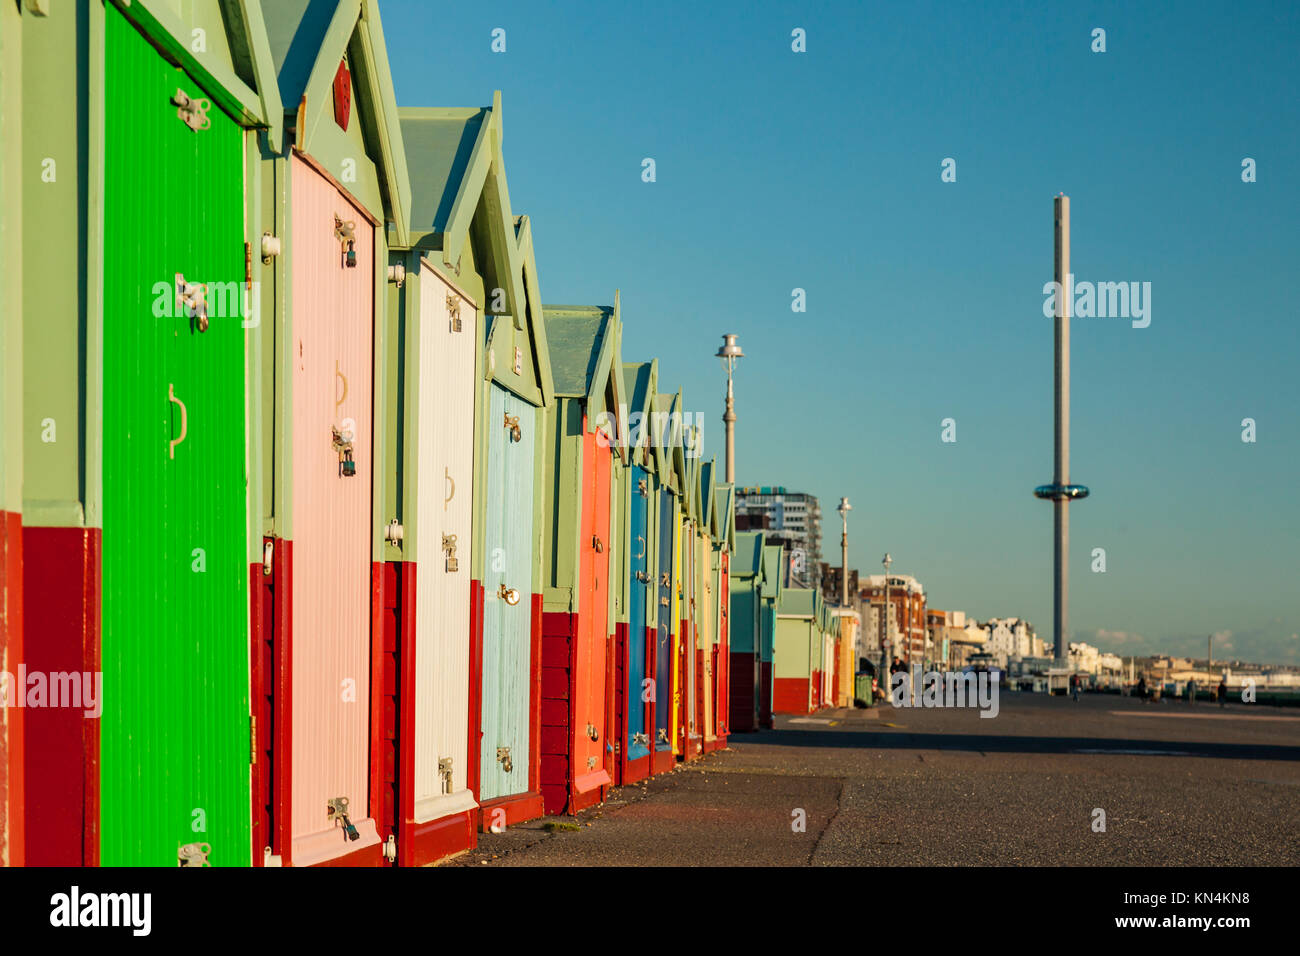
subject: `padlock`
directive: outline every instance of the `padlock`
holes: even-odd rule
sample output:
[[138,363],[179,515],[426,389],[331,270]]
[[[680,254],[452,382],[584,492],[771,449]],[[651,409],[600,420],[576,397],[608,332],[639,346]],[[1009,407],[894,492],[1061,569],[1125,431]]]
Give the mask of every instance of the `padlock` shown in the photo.
[[356,466],[351,448],[347,448],[344,453],[344,456],[340,463],[340,472],[343,477],[351,477],[356,475]]

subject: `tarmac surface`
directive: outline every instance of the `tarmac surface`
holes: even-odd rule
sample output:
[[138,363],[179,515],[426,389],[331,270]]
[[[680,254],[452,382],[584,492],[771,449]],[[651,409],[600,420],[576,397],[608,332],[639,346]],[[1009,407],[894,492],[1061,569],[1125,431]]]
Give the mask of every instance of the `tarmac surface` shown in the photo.
[[1294,866],[1300,863],[1300,712],[1259,705],[1140,701],[1115,695],[1083,694],[1080,700],[1010,692],[1001,694],[996,718],[981,718],[977,709],[892,708],[823,711],[805,718],[778,717],[776,730],[730,736],[729,748],[688,763],[662,776],[611,791],[608,801],[574,817],[548,817],[480,836],[479,847],[442,864],[472,866],[758,866],[1165,865]]

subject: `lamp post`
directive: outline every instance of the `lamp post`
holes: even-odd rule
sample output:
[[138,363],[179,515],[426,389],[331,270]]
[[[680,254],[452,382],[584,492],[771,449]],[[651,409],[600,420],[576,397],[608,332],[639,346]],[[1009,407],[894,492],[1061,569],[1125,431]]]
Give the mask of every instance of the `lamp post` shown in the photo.
[[843,524],[841,547],[842,553],[841,584],[841,603],[846,609],[849,605],[849,587],[847,573],[847,514],[852,508],[847,497],[842,497],[836,510],[840,514]]
[[881,625],[881,671],[882,695],[889,694],[891,682],[888,677],[890,640],[889,617],[889,568],[892,563],[892,557],[887,552],[882,561],[884,568],[884,601]]
[[723,334],[724,343],[715,354],[720,358],[727,373],[727,388],[725,412],[723,418],[726,436],[726,481],[734,486],[734,426],[736,419],[734,408],[733,377],[735,362],[745,355],[736,342],[737,334]]

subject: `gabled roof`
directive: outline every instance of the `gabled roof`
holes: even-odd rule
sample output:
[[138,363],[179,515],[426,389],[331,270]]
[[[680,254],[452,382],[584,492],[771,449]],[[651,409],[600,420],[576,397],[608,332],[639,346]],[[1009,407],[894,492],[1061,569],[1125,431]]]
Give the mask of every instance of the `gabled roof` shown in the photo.
[[[199,11],[190,11],[191,16],[182,19],[168,0],[136,0],[132,4],[118,1],[116,8],[150,38],[166,59],[186,70],[212,99],[246,126],[268,128],[270,143],[278,143],[282,135],[283,107],[276,76],[277,63],[268,44],[265,12],[261,0],[236,0],[219,7],[234,71],[222,60],[214,42],[212,49],[193,50],[192,21]],[[240,75],[251,81],[251,87]]]
[[816,601],[819,592],[807,588],[789,587],[783,589],[779,597],[777,610],[778,614],[785,615],[803,617],[814,620],[817,612]]
[[714,492],[714,517],[718,535],[718,539],[723,546],[734,551],[736,545],[735,516],[735,498],[734,485],[727,483],[717,483]]
[[501,94],[496,90],[491,108],[402,108],[398,110],[411,178],[412,196],[409,246],[440,251],[443,264],[456,272],[479,207],[485,212],[479,224],[492,261],[487,272],[484,263],[477,264],[490,288],[502,288],[505,297],[499,313],[513,316],[518,328],[523,328],[527,299],[525,271],[521,250],[531,256],[531,231],[514,217],[511,209],[501,149],[502,135]]
[[697,470],[697,498],[701,525],[715,541],[719,538],[714,520],[714,498],[716,461],[712,460],[701,464]]
[[327,111],[316,109],[314,104],[332,102],[332,86],[339,65],[347,54],[368,150],[374,154],[387,215],[393,224],[394,246],[407,245],[411,210],[411,190],[401,129],[378,6],[374,0],[267,0],[263,7],[270,53],[276,69],[279,96],[285,112],[296,114],[298,131],[295,147],[311,155],[314,139]]
[[657,380],[657,359],[647,363],[624,363],[622,368],[624,380],[625,393],[628,397],[629,432],[628,439],[631,462],[652,469],[655,456],[648,451],[650,432],[649,424]]
[[[783,546],[778,544],[764,546],[763,553],[764,582],[761,596],[779,599],[784,588],[782,580],[782,558]],[[737,532],[736,536],[738,542],[740,534],[745,532]]]
[[764,570],[763,560],[765,535],[763,531],[743,531],[736,534],[734,555],[730,567],[730,577],[735,578],[744,578],[762,575]]
[[[580,398],[586,400],[599,377],[608,377],[610,352],[604,348],[607,341],[612,342],[613,308],[601,306],[544,306],[544,312],[556,397]],[[602,368],[602,351],[605,361]]]
[[[523,307],[514,312],[516,328],[524,328],[526,322],[535,352],[538,381],[541,389],[544,405],[551,406],[554,400],[554,385],[544,318],[544,309],[540,292],[530,220],[526,214],[515,219],[515,238],[521,279],[524,291]],[[508,207],[508,197],[505,193],[503,170],[500,177],[503,200]]]
[[690,476],[681,440],[684,416],[682,393],[680,389],[674,394],[660,393],[656,395],[656,411],[661,418],[656,419],[653,439],[664,455],[665,465],[673,469],[677,477],[678,490],[683,500],[683,509],[687,508],[693,495],[689,483]]
[[[608,433],[611,440],[617,441],[622,458],[627,461],[626,443],[621,440],[626,424],[619,418],[627,404],[622,364],[619,358],[621,325],[618,314],[618,292],[613,306],[544,306],[544,315],[555,395],[560,398],[582,399],[587,409],[588,428],[594,430],[601,412],[613,423]],[[607,396],[607,389],[613,392],[613,408]]]

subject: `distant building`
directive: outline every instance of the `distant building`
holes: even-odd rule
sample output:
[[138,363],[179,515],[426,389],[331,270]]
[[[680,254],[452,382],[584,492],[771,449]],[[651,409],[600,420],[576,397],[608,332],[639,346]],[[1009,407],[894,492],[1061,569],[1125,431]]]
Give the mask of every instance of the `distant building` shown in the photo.
[[[821,567],[820,581],[824,599],[828,602],[838,605],[842,597],[841,575],[842,568],[822,562]],[[853,604],[853,596],[857,594],[859,589],[859,573],[857,569],[850,569],[848,577],[850,603]]]
[[1004,668],[1012,658],[1043,657],[1042,645],[1030,623],[1017,617],[993,618],[984,624],[988,639],[987,652],[993,654]]
[[909,575],[891,573],[888,578],[889,607],[887,621],[885,617],[885,575],[874,575],[859,579],[859,596],[864,605],[863,614],[863,632],[868,655],[874,653],[874,659],[879,659],[882,634],[888,636],[891,642],[890,655],[909,663],[924,664],[927,632],[925,591],[921,583]]
[[927,634],[926,658],[929,663],[940,668],[949,669],[958,666],[958,661],[964,662],[968,652],[964,652],[967,618],[964,611],[946,611],[929,608],[925,611]]
[[821,588],[822,542],[821,509],[818,499],[810,494],[787,491],[784,486],[741,487],[736,498],[736,530],[764,530],[767,544],[784,544],[788,553],[786,586]]

